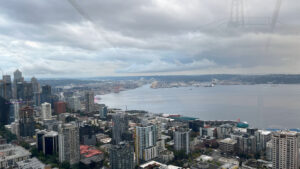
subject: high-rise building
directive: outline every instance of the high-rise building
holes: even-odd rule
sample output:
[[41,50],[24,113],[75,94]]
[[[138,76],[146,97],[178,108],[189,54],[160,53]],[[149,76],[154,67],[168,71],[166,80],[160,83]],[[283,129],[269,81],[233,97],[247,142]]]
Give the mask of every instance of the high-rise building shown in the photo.
[[33,99],[33,88],[32,83],[24,82],[23,81],[24,91],[24,96],[23,100],[30,101],[34,100]]
[[79,130],[78,125],[74,122],[70,123],[62,124],[59,130],[59,161],[62,162],[66,161],[70,163],[72,165],[78,163],[80,159],[80,153],[79,134]]
[[43,86],[42,86],[41,101],[42,103],[45,102],[51,103],[52,99],[51,98],[51,93],[52,95],[51,90],[51,86],[49,85],[45,85]]
[[19,121],[19,111],[20,109],[18,100],[15,100],[11,99],[9,103],[10,107],[10,122]]
[[24,83],[22,82],[17,82],[16,85],[16,99],[21,100],[24,98]]
[[119,144],[123,139],[122,140],[122,135],[128,131],[128,118],[127,118],[125,113],[118,112],[112,116],[112,140],[114,144]]
[[134,169],[135,165],[134,164],[134,153],[133,146],[129,143],[123,142],[121,142],[117,145],[113,145],[110,149],[110,161],[111,169]]
[[186,154],[189,154],[190,152],[190,134],[191,130],[187,128],[178,128],[174,133],[174,148],[177,152],[178,151],[184,150]]
[[8,100],[12,98],[11,88],[11,86],[12,88],[11,83],[6,83],[5,81],[1,80],[0,81],[0,96]]
[[24,78],[22,76],[22,72],[17,69],[14,73],[13,88],[13,92],[12,90],[13,94],[13,98],[17,99],[17,83],[21,82],[21,84],[24,80]]
[[41,105],[42,107],[42,111],[41,109],[42,115],[43,120],[44,120],[53,118],[52,117],[52,115],[51,104],[46,102]]
[[33,102],[35,106],[40,106],[41,102],[41,93],[40,92],[37,92],[33,93]]
[[85,95],[85,104],[86,112],[90,112],[94,111],[94,92],[88,91],[90,92],[86,92]]
[[53,155],[58,153],[58,132],[54,131],[50,131],[50,132],[43,130],[36,132],[36,136],[37,148],[39,152],[43,152],[46,155]]
[[272,138],[272,146],[273,146],[272,150],[272,154],[273,168],[276,169],[298,169],[298,152],[299,154],[298,145],[298,136],[296,132],[288,131],[281,131],[273,133]]
[[137,126],[135,129],[135,152],[138,165],[140,162],[140,160],[144,161],[148,161],[158,156],[156,143],[157,141],[157,130],[155,125],[148,125],[144,126]]
[[101,106],[100,109],[99,114],[101,119],[106,119],[107,117],[107,115],[108,111],[107,106],[103,105],[105,106]]
[[257,130],[259,131],[255,132],[256,142],[257,146],[256,147],[258,148],[256,148],[258,152],[266,150],[266,146],[267,142],[269,142],[271,139],[271,133],[270,131],[262,130]]
[[20,105],[18,101],[19,100],[11,100],[11,104],[14,112],[14,115],[15,121],[19,121],[20,117],[19,119]]
[[34,77],[32,77],[31,79],[32,89],[33,87],[33,92],[36,93],[40,92],[40,86],[36,78]]
[[7,125],[9,122],[9,117],[10,107],[7,100],[0,96],[0,126]]
[[10,75],[3,75],[3,81],[0,83],[1,87],[0,85],[1,91],[1,96],[8,100],[12,99],[12,84]]
[[14,81],[17,82],[23,82],[24,80],[24,78],[22,76],[22,72],[17,69],[14,73]]
[[11,78],[11,76],[9,75],[3,75],[3,81],[5,81],[7,83],[12,83]]
[[55,102],[54,105],[54,110],[55,114],[59,114],[66,113],[66,103],[61,101],[59,102]]
[[67,102],[68,108],[74,111],[78,111],[81,110],[81,103],[79,97],[73,96],[69,97],[68,96],[66,100]]
[[87,145],[96,145],[96,135],[95,137],[96,132],[95,128],[91,125],[87,125],[87,124],[85,125],[80,127],[79,131],[80,135],[80,144]]
[[35,131],[34,110],[32,108],[27,106],[21,109],[20,108],[19,117],[19,125],[20,131],[19,129],[20,135],[20,136],[25,137],[30,136],[28,137],[32,137],[35,133]]
[[28,101],[32,101],[33,99],[33,91],[32,84],[30,83],[28,83],[24,81],[25,82],[17,82],[16,85],[16,99]]
[[36,145],[39,152],[43,151],[43,147],[44,147],[43,143],[43,139],[44,137],[43,136],[48,132],[44,130],[41,130],[37,132],[36,135],[36,142],[37,144]]
[[53,155],[58,153],[58,133],[54,131],[49,131],[51,132],[47,132],[43,137],[43,153],[46,155]]

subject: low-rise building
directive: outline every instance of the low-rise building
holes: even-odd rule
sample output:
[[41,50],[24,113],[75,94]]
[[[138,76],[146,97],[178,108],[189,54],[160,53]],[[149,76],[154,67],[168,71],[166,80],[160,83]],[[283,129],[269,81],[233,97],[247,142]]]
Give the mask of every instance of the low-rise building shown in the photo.
[[244,169],[254,169],[261,168],[268,169],[272,169],[272,162],[265,161],[263,160],[258,160],[252,159],[250,160],[249,160],[243,163],[241,168]]
[[45,164],[41,162],[36,158],[34,158],[36,157],[29,159],[18,162],[16,164],[18,168],[19,169],[45,169]]
[[205,162],[209,161],[213,161],[213,158],[210,156],[204,155],[202,155],[195,160],[197,161],[201,161]]
[[11,144],[4,144],[0,145],[0,168],[9,168],[16,165],[17,162],[29,159],[31,155],[31,153],[20,146],[16,146]]
[[167,150],[160,152],[158,158],[160,162],[166,163],[173,160],[174,158],[175,157],[173,152],[168,150]]
[[87,166],[88,166],[93,163],[95,163],[97,165],[101,164],[100,163],[104,158],[104,153],[96,148],[92,146],[84,145],[80,145],[80,160],[81,158],[80,162],[86,165]]
[[237,143],[237,141],[230,138],[228,138],[221,140],[219,143],[219,147],[222,152],[227,153],[232,153],[235,149],[235,147]]
[[178,167],[176,166],[163,164],[156,161],[150,161],[148,162],[143,164],[138,167],[141,169],[182,169],[182,167]]

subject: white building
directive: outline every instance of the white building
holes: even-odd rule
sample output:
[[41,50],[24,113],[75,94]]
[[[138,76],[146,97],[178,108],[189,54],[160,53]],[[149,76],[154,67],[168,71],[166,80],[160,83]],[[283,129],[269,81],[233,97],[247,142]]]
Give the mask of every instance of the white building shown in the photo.
[[154,158],[158,156],[156,143],[157,141],[157,134],[156,129],[157,131],[156,125],[149,125],[147,126],[137,126],[135,129],[135,150],[137,161],[139,164],[139,160],[145,160],[147,161]]
[[42,116],[43,120],[51,119],[52,117],[52,113],[51,104],[46,102],[41,105],[42,107],[42,111],[41,109],[42,113]]
[[35,158],[28,159],[23,161],[17,162],[18,169],[43,169],[45,168],[45,164],[44,164],[38,160],[38,159],[34,157]]
[[16,146],[11,144],[2,144],[4,145],[0,145],[0,168],[10,168],[16,165],[17,162],[29,159],[31,155],[31,153],[20,146]]
[[272,138],[272,142],[273,146],[272,151],[272,156],[273,168],[276,169],[298,169],[298,137],[297,132],[287,131],[281,131],[273,133]]
[[152,146],[154,147],[151,147],[144,149],[144,160],[147,161],[148,161],[158,156],[158,150],[157,146]]
[[66,100],[69,108],[75,111],[77,111],[81,110],[81,103],[79,97],[75,96],[73,96],[66,99]]
[[217,128],[204,128],[200,127],[199,131],[200,133],[200,137],[207,136],[211,137],[215,137],[216,129]]
[[267,141],[266,148],[266,158],[268,161],[272,161],[272,150],[273,146],[272,142],[273,144],[272,140],[268,142]]
[[12,108],[11,112],[12,110],[14,114],[15,121],[19,121],[19,109],[20,111],[19,101],[17,100],[12,99],[10,100],[11,104],[11,110]]
[[176,131],[174,133],[174,149],[177,151],[184,150],[186,154],[189,154],[190,152],[190,135],[191,129],[183,128],[178,128],[180,129],[176,129]]
[[59,161],[62,162],[66,161],[70,163],[71,165],[74,164],[78,163],[80,159],[80,153],[79,134],[79,129],[76,123],[74,122],[70,123],[63,124],[61,125],[59,131]]
[[152,168],[163,169],[182,169],[182,167],[178,167],[176,166],[163,164],[155,161],[150,161],[146,163],[139,166],[139,168],[144,169]]

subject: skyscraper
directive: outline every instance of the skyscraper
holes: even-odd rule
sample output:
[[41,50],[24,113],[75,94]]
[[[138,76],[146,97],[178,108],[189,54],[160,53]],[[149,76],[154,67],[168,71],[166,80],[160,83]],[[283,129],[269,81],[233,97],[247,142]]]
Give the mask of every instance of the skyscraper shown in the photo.
[[24,83],[22,82],[17,82],[16,85],[16,89],[15,87],[16,93],[16,99],[21,100],[24,98]]
[[33,88],[32,83],[24,82],[23,81],[24,91],[24,98],[23,99],[27,101],[32,101],[33,99]]
[[297,169],[298,167],[298,136],[296,132],[288,131],[279,131],[281,132],[277,132],[273,133],[272,138],[272,146],[273,146],[272,150],[272,154],[273,168],[276,169]]
[[34,94],[35,93],[40,92],[40,87],[38,82],[36,78],[34,77],[32,77],[31,80],[31,82]]
[[24,80],[24,78],[22,76],[22,72],[21,71],[17,69],[14,73],[14,82],[23,82]]
[[126,132],[128,131],[128,120],[125,113],[118,112],[112,116],[112,139],[114,144],[119,144],[122,140],[122,135]]
[[37,132],[36,135],[36,142],[37,144],[36,145],[39,152],[43,151],[43,146],[44,148],[43,143],[43,136],[48,132],[44,130],[41,130]]
[[13,88],[13,98],[15,98],[16,100],[17,96],[17,83],[21,82],[21,84],[24,80],[24,78],[22,76],[22,72],[17,69],[14,73]]
[[45,102],[51,103],[52,99],[51,101],[51,93],[52,95],[51,90],[51,86],[49,85],[45,85],[43,86],[42,86],[41,101],[42,103]]
[[9,75],[3,75],[3,81],[5,81],[7,83],[12,83],[11,78],[11,76]]
[[51,104],[46,102],[42,104],[42,116],[43,120],[50,119],[52,118],[52,115]]
[[106,119],[107,117],[107,115],[108,111],[107,106],[103,105],[105,106],[101,106],[100,109],[99,113],[100,115],[101,120],[102,119]]
[[74,111],[82,110],[81,109],[81,103],[79,97],[73,96],[72,97],[68,97],[66,100],[68,105],[68,108]]
[[8,124],[9,120],[9,114],[10,108],[9,104],[7,104],[8,101],[2,97],[0,95],[0,126],[2,126]]
[[94,92],[88,91],[90,92],[86,92],[85,95],[85,102],[86,112],[90,112],[94,111]]
[[134,164],[134,153],[133,146],[129,143],[123,142],[121,142],[117,145],[113,145],[110,149],[110,161],[111,169],[134,169],[135,165]]
[[79,130],[78,125],[74,122],[70,123],[62,124],[59,130],[59,161],[62,162],[66,161],[70,163],[72,165],[78,163],[80,159],[80,153],[79,134]]
[[11,99],[9,103],[10,107],[10,122],[20,121],[19,120],[19,109],[20,111],[19,102],[17,100]]
[[135,152],[137,160],[138,165],[141,159],[143,161],[148,161],[158,156],[156,143],[157,141],[156,137],[157,139],[156,133],[157,135],[156,126],[154,125],[148,125],[144,126],[137,126],[135,129]]
[[35,106],[40,106],[41,102],[41,93],[40,92],[37,92],[33,93],[33,101]]
[[34,134],[35,126],[34,128],[35,124],[34,117],[34,112],[32,108],[27,106],[27,107],[22,108],[19,113],[19,122],[20,132],[20,136],[25,137],[30,136],[28,137],[32,137],[35,133]]
[[177,152],[178,151],[184,150],[186,154],[189,154],[190,152],[190,134],[191,130],[187,128],[178,128],[174,133],[174,148]]
[[12,100],[10,101],[12,106],[11,108],[13,108],[15,121],[19,121],[20,117],[19,119],[20,106],[19,102],[16,100]]
[[51,132],[47,132],[43,137],[43,153],[46,155],[53,155],[57,153],[58,153],[58,133],[54,131],[49,131]]
[[3,81],[1,82],[1,86],[0,88],[2,89],[1,92],[1,96],[8,100],[12,99],[12,84],[10,75],[3,75]]

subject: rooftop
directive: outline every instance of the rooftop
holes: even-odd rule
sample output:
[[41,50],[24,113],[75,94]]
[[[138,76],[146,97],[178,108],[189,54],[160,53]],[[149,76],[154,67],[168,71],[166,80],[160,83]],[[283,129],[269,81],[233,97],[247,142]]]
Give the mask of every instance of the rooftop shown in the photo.
[[222,143],[231,144],[235,144],[236,142],[236,140],[229,138],[227,138],[220,141]]
[[150,161],[144,164],[140,165],[140,168],[157,167],[155,168],[162,169],[181,169],[183,168],[179,167],[176,166],[163,164],[155,161]]
[[87,158],[98,155],[102,154],[103,152],[99,150],[94,147],[93,147],[86,145],[80,145],[80,155],[82,155]]
[[18,162],[17,161],[17,165],[19,168],[26,169],[43,169],[45,168],[45,164],[44,164],[38,160],[38,159],[34,157],[35,158],[33,158],[26,160]]
[[30,156],[31,154],[30,152],[26,150],[22,147],[21,146],[17,146],[10,144],[2,144],[4,145],[0,145],[0,162],[3,161],[4,161],[8,160],[22,157],[26,156]]

